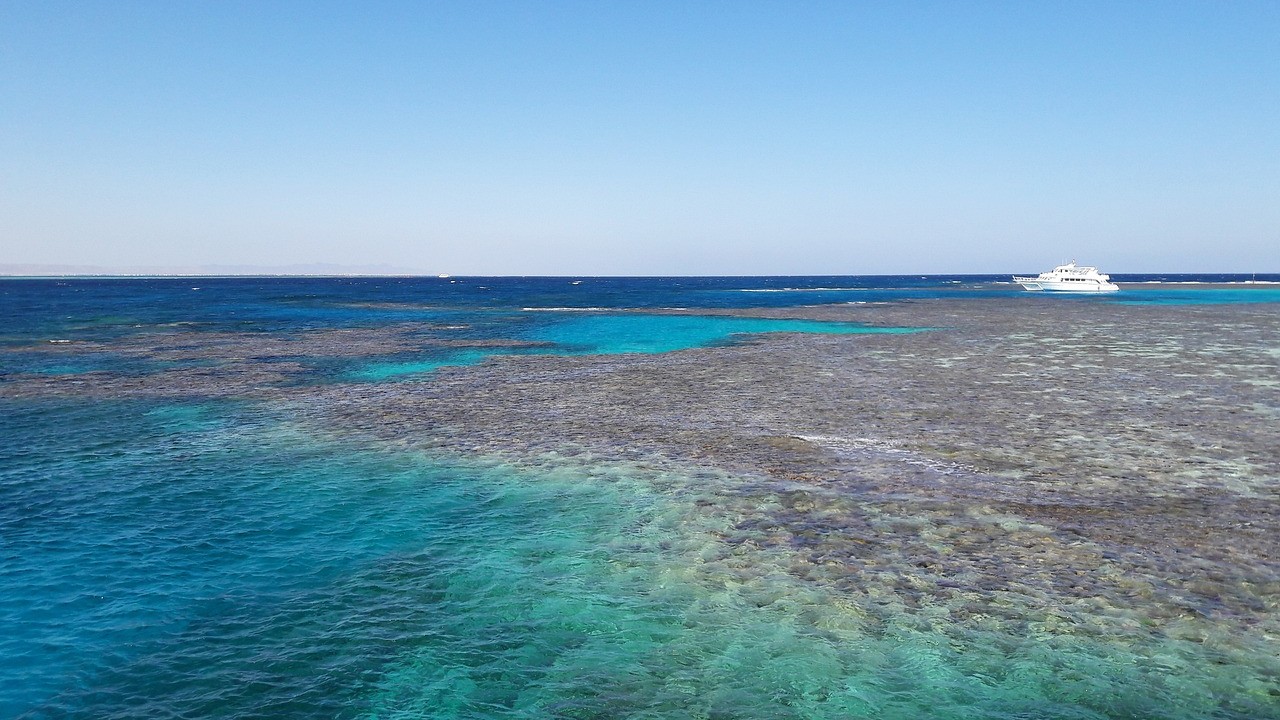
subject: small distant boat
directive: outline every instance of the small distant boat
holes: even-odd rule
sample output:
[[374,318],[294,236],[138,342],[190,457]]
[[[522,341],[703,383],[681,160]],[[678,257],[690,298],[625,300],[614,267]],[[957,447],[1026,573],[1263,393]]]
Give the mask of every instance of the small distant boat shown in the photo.
[[1077,266],[1074,260],[1068,264],[1057,266],[1053,270],[1041,273],[1036,277],[1013,276],[1013,281],[1023,286],[1026,290],[1035,291],[1081,293],[1102,293],[1119,291],[1119,287],[1110,281],[1109,275],[1099,273],[1096,267],[1088,266]]

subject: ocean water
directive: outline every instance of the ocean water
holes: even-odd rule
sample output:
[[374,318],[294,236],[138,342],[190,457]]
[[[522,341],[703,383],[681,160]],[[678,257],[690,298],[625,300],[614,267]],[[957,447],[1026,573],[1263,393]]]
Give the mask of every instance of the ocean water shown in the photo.
[[401,361],[382,360],[366,364],[350,372],[347,377],[377,381],[432,372],[442,367],[471,365],[497,354],[605,355],[635,353],[661,353],[734,342],[739,338],[767,333],[794,332],[826,334],[860,334],[916,332],[916,328],[882,328],[852,323],[722,316],[667,315],[638,313],[618,314],[591,311],[586,313],[558,311],[561,315],[515,335],[516,339],[531,342],[531,346],[497,347],[487,349],[438,352],[427,358],[416,357]]
[[[1200,640],[1136,634],[1120,640],[951,626],[938,614],[893,611],[873,619],[830,587],[797,579],[782,548],[746,552],[729,542],[733,507],[747,503],[733,478],[715,469],[548,454],[535,460],[408,450],[301,421],[294,408],[245,393],[73,395],[25,391],[34,379],[111,374],[146,382],[160,372],[206,367],[208,357],[153,352],[194,337],[236,343],[337,332],[334,348],[387,328],[417,327],[424,345],[333,356],[279,355],[315,383],[432,382],[432,371],[504,355],[658,354],[748,341],[766,332],[844,334],[932,331],[810,321],[656,313],[665,308],[749,308],[1013,297],[1022,291],[980,276],[890,278],[501,278],[0,280],[0,454],[0,717],[27,718],[1221,718],[1280,717],[1273,681],[1280,667]],[[1280,303],[1275,290],[1153,284],[1088,303]]]

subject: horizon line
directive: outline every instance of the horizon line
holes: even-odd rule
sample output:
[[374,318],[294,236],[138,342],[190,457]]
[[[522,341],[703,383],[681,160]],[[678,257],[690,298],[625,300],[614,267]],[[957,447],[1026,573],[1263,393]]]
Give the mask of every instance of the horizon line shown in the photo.
[[[139,273],[117,272],[87,273],[8,273],[0,270],[0,279],[20,280],[25,279],[223,279],[250,278],[266,279],[283,278],[340,279],[351,278],[444,279],[540,278],[555,279],[604,278],[662,279],[667,278],[813,278],[872,277],[957,277],[962,276],[995,277],[1016,275],[1018,271],[1008,272],[925,272],[817,274],[497,274],[375,273],[177,273]],[[1175,272],[1153,271],[1118,271],[1109,275],[1154,275],[1177,276],[1212,275],[1246,276],[1255,275],[1280,275],[1280,271],[1183,271]]]

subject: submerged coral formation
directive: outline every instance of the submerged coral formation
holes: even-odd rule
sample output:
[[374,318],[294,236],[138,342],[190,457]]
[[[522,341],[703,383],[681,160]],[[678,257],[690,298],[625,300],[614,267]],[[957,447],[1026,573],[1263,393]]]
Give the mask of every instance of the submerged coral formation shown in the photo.
[[[0,383],[0,397],[230,397],[268,406],[319,436],[357,438],[380,446],[498,462],[541,471],[569,468],[589,480],[599,467],[623,467],[707,520],[700,530],[668,548],[690,574],[683,579],[713,594],[728,586],[757,607],[785,607],[844,639],[851,633],[874,642],[928,636],[966,677],[1008,674],[1015,659],[1045,648],[1138,672],[1147,682],[1169,674],[1198,678],[1208,707],[1252,717],[1280,715],[1280,361],[1280,315],[1264,304],[1166,306],[1013,297],[755,310],[670,310],[668,314],[850,322],[924,332],[836,334],[785,332],[735,336],[735,342],[658,354],[556,354],[553,340],[450,338],[450,329],[414,323],[272,335],[168,327],[93,343],[53,343],[21,350],[50,358],[102,355],[150,364],[130,372],[88,366],[78,372],[14,373]],[[383,357],[445,357],[395,382],[363,382],[348,371],[353,364]],[[1087,695],[1086,669],[1060,666],[1056,681]],[[453,364],[440,352],[481,351]]]

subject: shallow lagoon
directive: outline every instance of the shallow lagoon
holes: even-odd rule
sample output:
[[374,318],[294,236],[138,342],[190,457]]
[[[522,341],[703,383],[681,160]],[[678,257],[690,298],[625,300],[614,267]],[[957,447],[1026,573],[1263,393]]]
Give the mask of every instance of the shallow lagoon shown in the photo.
[[556,311],[568,316],[538,325],[532,331],[518,332],[511,346],[496,345],[484,350],[453,351],[437,349],[427,358],[416,358],[392,362],[383,360],[367,364],[347,374],[350,378],[375,381],[432,372],[443,367],[472,365],[497,354],[602,355],[633,353],[663,353],[741,341],[746,336],[768,333],[793,332],[828,334],[848,334],[916,332],[916,328],[889,328],[868,326],[854,323],[743,317],[660,314],[602,314],[594,312]]

